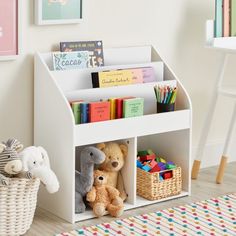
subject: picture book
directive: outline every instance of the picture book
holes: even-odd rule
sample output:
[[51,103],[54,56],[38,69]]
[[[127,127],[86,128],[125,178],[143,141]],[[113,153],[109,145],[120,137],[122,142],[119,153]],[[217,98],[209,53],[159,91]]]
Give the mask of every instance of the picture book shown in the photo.
[[215,37],[222,37],[223,35],[223,0],[215,0]]
[[81,122],[81,118],[80,103],[81,105],[82,101],[74,101],[76,102],[71,102],[71,105],[75,120],[75,124],[80,124]]
[[135,97],[124,97],[122,98],[118,98],[114,101],[116,101],[116,119],[119,119],[123,117],[123,100],[126,99],[130,99]]
[[86,103],[82,102],[84,103],[80,103],[80,108],[81,118],[80,122],[81,120],[81,124],[85,123],[89,123],[89,105],[90,104]]
[[116,119],[116,98],[111,98],[108,100],[110,103],[110,119]]
[[143,115],[144,105],[144,99],[142,98],[132,98],[130,99],[124,99],[123,102],[123,118],[134,117],[138,116],[142,116]]
[[88,51],[89,57],[89,67],[97,67],[104,66],[103,46],[103,44],[101,40],[97,41],[87,41],[69,42],[61,42],[60,45],[60,51],[63,52],[82,51]]
[[89,105],[89,120],[90,122],[94,122],[110,120],[110,102],[108,101],[100,101],[98,102],[91,102]]
[[80,52],[63,52],[65,53],[59,52],[54,52],[52,53],[53,59],[53,69],[56,70],[65,70],[83,68],[87,68],[88,66],[89,56],[87,51],[82,51]]
[[92,75],[92,83],[94,88],[100,87],[101,88],[115,86],[127,85],[132,84],[142,83],[146,83],[155,81],[155,76],[154,71],[152,67],[145,67],[143,68],[123,69],[114,70],[98,72],[93,72]]

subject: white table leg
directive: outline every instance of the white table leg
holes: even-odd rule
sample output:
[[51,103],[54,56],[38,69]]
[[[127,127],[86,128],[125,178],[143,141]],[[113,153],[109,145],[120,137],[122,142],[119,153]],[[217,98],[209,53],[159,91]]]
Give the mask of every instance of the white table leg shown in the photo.
[[228,60],[228,54],[224,54],[223,58],[222,59],[222,66],[220,69],[219,75],[215,84],[215,85],[211,99],[209,106],[208,113],[207,111],[205,122],[202,131],[201,130],[200,140],[197,147],[196,156],[195,160],[193,164],[191,177],[193,178],[191,179],[197,179],[200,168],[202,157],[203,159],[203,154],[208,135],[209,133],[210,127],[214,113],[215,108],[218,97],[218,89],[221,85],[222,81],[223,80],[226,67]]
[[225,142],[223,153],[222,155],[220,164],[218,170],[216,178],[216,183],[220,184],[221,183],[222,183],[225,170],[227,163],[229,150],[230,144],[230,140],[231,142],[232,138],[234,127],[236,116],[236,102],[235,102],[230,124],[229,127],[227,135]]

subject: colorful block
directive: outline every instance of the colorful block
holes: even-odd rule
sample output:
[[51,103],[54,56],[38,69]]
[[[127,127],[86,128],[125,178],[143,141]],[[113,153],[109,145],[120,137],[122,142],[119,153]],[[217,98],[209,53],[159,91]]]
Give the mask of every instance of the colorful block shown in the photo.
[[139,161],[137,159],[137,167],[142,168],[143,166],[143,164]]
[[148,151],[146,150],[141,150],[143,151],[138,151],[138,156],[144,156],[149,155]]
[[161,171],[160,167],[157,165],[153,167],[150,171],[150,173],[152,173]]
[[170,171],[163,173],[163,177],[165,180],[168,179],[172,178],[172,172]]
[[145,161],[152,160],[156,158],[155,154],[151,154],[151,155],[140,156],[140,161]]
[[148,149],[147,151],[148,155],[155,154],[151,149]]
[[152,168],[148,165],[144,165],[146,166],[142,166],[142,169],[145,171],[149,172],[151,169]]

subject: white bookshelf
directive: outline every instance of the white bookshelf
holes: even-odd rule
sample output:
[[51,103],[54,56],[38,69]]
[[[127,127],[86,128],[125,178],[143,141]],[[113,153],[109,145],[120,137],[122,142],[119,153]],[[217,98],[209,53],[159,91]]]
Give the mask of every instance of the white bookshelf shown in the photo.
[[[122,171],[128,196],[125,206],[125,210],[189,195],[191,191],[190,180],[192,113],[191,103],[187,92],[171,70],[163,61],[152,46],[104,49],[105,67],[62,71],[52,71],[52,58],[51,53],[37,53],[35,57],[35,64],[34,131],[34,144],[44,146],[49,154],[53,169],[56,173],[60,182],[60,189],[58,193],[50,195],[42,188],[40,192],[38,202],[39,206],[72,223],[95,217],[90,210],[80,214],[74,214],[75,205],[74,196],[76,157],[82,148],[87,145],[93,145],[100,142],[112,141],[125,142],[129,149],[125,165]],[[136,195],[136,158],[137,150],[150,148],[181,166],[183,174],[183,189],[180,195],[156,201],[149,201]],[[144,116],[132,118],[120,119],[94,123],[75,125],[73,115],[68,100],[81,99],[93,101],[117,96],[130,96],[143,97],[145,101]],[[155,71],[156,81],[152,83],[140,84],[107,88],[92,88],[91,72],[111,69],[132,68],[142,66],[152,66]],[[160,83],[176,84],[178,88],[178,94],[176,102],[176,111],[172,112],[156,114],[156,105],[153,86]]]

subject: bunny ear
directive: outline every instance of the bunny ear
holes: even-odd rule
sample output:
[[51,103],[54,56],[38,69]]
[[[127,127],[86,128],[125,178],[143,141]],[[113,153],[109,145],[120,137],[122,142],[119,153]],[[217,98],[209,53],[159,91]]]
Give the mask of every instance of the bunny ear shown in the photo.
[[49,158],[47,152],[43,147],[40,146],[36,147],[38,148],[41,154],[45,164],[46,164],[46,166],[50,168],[50,163]]
[[5,150],[6,146],[5,144],[1,143],[0,144],[0,153],[1,153]]

